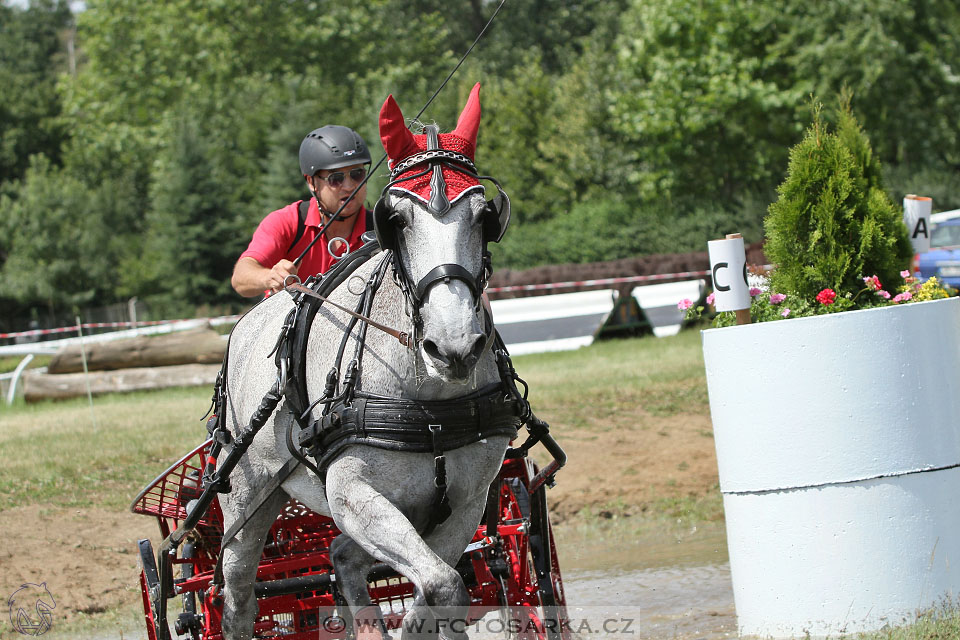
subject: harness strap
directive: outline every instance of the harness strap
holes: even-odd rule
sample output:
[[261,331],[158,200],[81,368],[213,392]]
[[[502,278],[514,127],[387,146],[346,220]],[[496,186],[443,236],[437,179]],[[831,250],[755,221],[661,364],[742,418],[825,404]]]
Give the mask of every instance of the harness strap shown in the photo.
[[442,424],[431,424],[427,426],[430,431],[432,440],[435,465],[435,494],[429,522],[420,536],[425,537],[431,534],[439,524],[443,523],[452,513],[447,493],[447,480],[445,464],[446,460],[441,444]]
[[306,226],[305,222],[308,215],[310,200],[308,199],[302,199],[298,205],[298,211],[297,226],[295,234],[286,252],[288,254],[293,251],[296,245],[302,237],[305,231]]
[[[323,303],[314,297],[297,292],[291,292],[296,303],[297,311],[293,328],[288,335],[290,364],[286,396],[292,411],[299,425],[303,428],[307,426],[304,415],[310,405],[306,385],[306,350],[312,324]],[[321,295],[330,293],[344,282],[356,269],[370,258],[380,249],[376,242],[366,241],[364,245],[347,255],[325,274],[308,279],[305,285]],[[338,380],[333,380],[333,388],[337,385]],[[324,394],[331,398],[334,393]],[[373,239],[364,237],[365,240]]]
[[[352,404],[336,403],[328,414],[313,422],[299,434],[299,444],[317,459],[319,468],[323,470],[342,449],[352,444],[362,444],[390,450],[425,453],[450,450],[496,435],[515,437],[520,423],[520,407],[515,398],[505,393],[500,383],[496,383],[473,394],[443,401],[422,401],[388,398],[359,392]],[[428,425],[444,425],[441,431],[433,433]]]
[[[221,553],[226,546],[263,505],[270,498],[279,490],[283,482],[298,468],[300,461],[295,458],[289,458],[277,473],[271,476],[269,481],[254,497],[245,507],[242,514],[222,536],[221,547]],[[220,563],[220,557],[218,557],[218,566]]]

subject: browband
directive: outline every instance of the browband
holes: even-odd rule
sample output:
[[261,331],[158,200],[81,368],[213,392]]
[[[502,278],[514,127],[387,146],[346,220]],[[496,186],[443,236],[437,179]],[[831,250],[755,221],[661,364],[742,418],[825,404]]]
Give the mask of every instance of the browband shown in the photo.
[[395,180],[400,174],[414,166],[422,163],[437,160],[443,160],[453,162],[457,164],[462,165],[476,175],[477,170],[472,160],[467,156],[455,151],[443,149],[434,149],[432,150],[423,151],[408,157],[396,165],[391,172],[391,179]]

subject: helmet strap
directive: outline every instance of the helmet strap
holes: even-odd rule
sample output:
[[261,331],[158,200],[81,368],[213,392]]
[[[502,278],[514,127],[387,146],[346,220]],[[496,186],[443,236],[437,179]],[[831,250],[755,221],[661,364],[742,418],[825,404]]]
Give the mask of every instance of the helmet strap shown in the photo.
[[325,221],[321,228],[324,230],[335,220],[344,221],[351,219],[355,214],[350,216],[336,215],[332,212],[328,211],[322,204],[318,194],[312,187],[308,186],[308,190],[316,202],[322,218]]

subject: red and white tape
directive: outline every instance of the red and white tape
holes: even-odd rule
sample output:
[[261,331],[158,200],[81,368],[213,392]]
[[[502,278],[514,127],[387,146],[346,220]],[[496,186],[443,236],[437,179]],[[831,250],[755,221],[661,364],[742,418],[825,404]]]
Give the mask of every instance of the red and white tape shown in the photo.
[[[156,320],[154,321],[139,321],[135,323],[129,321],[119,322],[93,323],[83,323],[79,325],[81,330],[108,328],[129,328],[172,324],[177,322],[181,322],[185,320]],[[40,329],[17,332],[0,333],[0,339],[69,333],[78,333],[78,325],[46,329]],[[198,320],[207,320],[212,322],[234,320],[238,319],[238,316],[225,316],[214,318],[201,318]]]
[[618,277],[578,281],[524,285],[493,287],[486,289],[486,293],[503,293],[525,291],[547,290],[574,287],[650,282],[664,280],[707,276],[711,272],[708,270],[664,274],[646,275],[623,277]]

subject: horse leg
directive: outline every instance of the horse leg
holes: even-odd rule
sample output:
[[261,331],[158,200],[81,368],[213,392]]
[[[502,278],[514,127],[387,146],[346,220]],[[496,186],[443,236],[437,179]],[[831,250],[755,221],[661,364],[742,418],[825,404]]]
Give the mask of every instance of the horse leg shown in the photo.
[[[480,519],[486,501],[481,499],[453,512],[446,521],[440,524],[424,539],[426,543],[440,558],[448,566],[455,567],[476,532],[476,524]],[[417,631],[435,628],[435,613],[427,606],[424,598],[418,594],[412,606],[404,617],[402,640],[410,640],[425,635]],[[465,635],[467,608],[461,610],[444,610],[441,618],[454,623],[447,622],[447,627],[452,624],[453,628],[442,631],[443,636],[450,637]]]
[[356,640],[381,640],[389,637],[378,605],[372,603],[368,589],[367,577],[376,560],[347,535],[340,534],[330,546],[330,557],[341,592],[348,605],[347,614],[352,621],[355,631]]
[[[288,498],[281,490],[264,503],[222,551],[222,567],[224,579],[224,598],[222,624],[223,635],[226,640],[250,640],[253,636],[253,627],[259,611],[254,589],[254,582],[268,532]],[[224,500],[232,509],[224,508],[224,530],[228,530],[242,511],[242,505],[233,500]]]
[[[349,536],[369,554],[385,562],[412,581],[428,606],[442,612],[444,617],[451,613],[458,618],[465,617],[469,602],[469,595],[459,573],[434,552],[420,536],[408,518],[390,501],[367,484],[358,480],[358,474],[328,474],[327,496],[334,518],[341,530]],[[453,625],[443,625],[451,628],[440,633],[450,639],[466,637],[464,630]]]

